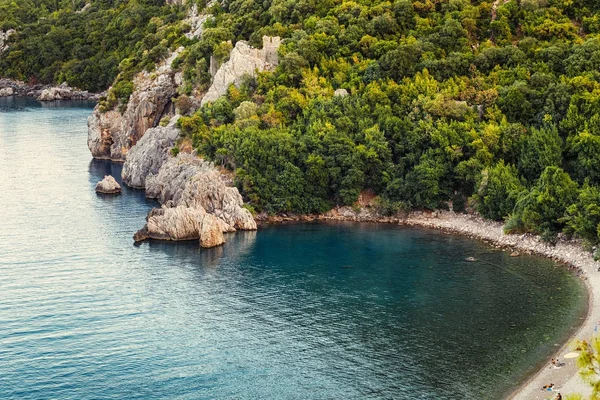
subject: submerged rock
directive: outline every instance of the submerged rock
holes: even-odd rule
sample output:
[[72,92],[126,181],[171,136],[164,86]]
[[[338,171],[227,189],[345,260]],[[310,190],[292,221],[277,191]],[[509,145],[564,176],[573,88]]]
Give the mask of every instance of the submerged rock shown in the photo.
[[169,159],[169,152],[180,135],[180,131],[174,126],[177,120],[177,118],[172,119],[167,127],[157,127],[147,130],[143,137],[130,150],[127,154],[122,173],[123,182],[131,187],[142,189],[146,188],[146,180],[147,176],[157,174],[160,168]]
[[121,192],[121,188],[117,181],[110,175],[106,175],[104,179],[97,183],[95,188],[96,192],[107,194],[115,194]]

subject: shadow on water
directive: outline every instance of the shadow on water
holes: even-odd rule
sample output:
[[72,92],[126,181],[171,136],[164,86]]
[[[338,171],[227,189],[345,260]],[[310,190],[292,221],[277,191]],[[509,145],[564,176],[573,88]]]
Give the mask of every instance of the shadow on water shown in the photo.
[[90,185],[93,187],[107,175],[112,175],[121,187],[122,193],[118,196],[111,195],[97,194],[98,197],[109,200],[121,196],[125,196],[130,201],[135,201],[142,204],[150,205],[156,207],[160,205],[155,200],[146,198],[144,190],[130,188],[124,184],[121,176],[123,167],[123,164],[114,162],[107,160],[92,159],[89,164],[88,168]]
[[117,181],[121,185],[123,184],[121,176],[123,165],[119,163],[117,163],[107,160],[92,159],[89,164],[90,182],[96,182],[102,179],[106,175],[112,175]]
[[150,253],[161,253],[178,260],[178,263],[196,265],[202,267],[218,267],[224,257],[231,261],[244,258],[247,253],[251,251],[256,241],[256,231],[239,231],[237,232],[225,235],[225,245],[207,249],[200,247],[197,240],[175,242],[152,240],[138,244],[138,246],[148,246]]

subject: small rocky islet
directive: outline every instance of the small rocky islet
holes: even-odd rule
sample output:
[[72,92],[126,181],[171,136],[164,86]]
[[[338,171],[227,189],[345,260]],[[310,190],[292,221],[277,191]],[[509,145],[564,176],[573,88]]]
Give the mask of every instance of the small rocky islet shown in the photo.
[[121,187],[112,175],[107,175],[99,182],[97,184],[95,188],[96,192],[104,194],[117,194],[121,192]]

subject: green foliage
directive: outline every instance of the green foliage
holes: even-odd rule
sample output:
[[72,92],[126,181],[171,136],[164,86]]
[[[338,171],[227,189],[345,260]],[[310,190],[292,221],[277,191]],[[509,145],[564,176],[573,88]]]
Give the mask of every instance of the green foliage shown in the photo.
[[168,116],[166,116],[160,119],[159,125],[162,127],[166,127],[169,123],[170,121],[170,117]]
[[[591,387],[591,395],[587,398],[590,400],[596,400],[600,399],[600,338],[594,337],[589,342],[585,340],[577,341],[575,345],[575,348],[579,354],[577,358],[577,365],[579,369],[579,374],[583,381]],[[567,400],[583,400],[583,396],[579,394],[572,394],[564,398]]]
[[519,169],[522,175],[526,177],[531,182],[538,178],[544,169],[549,166],[561,166],[563,145],[561,140],[555,127],[550,128],[532,129],[530,134],[523,141],[522,147],[519,160]]
[[564,225],[563,217],[568,207],[576,201],[578,196],[578,188],[577,183],[573,182],[567,173],[558,167],[547,167],[531,190],[522,194],[516,204],[510,223],[506,228],[509,232],[532,232],[540,234],[549,239],[554,237],[557,233],[561,232]]
[[566,225],[566,232],[570,234],[574,234],[579,237],[584,239],[590,243],[594,244],[600,241],[600,189],[586,182],[579,194],[577,201],[567,208],[566,216],[562,220]]
[[[122,80],[130,81],[134,72],[151,67],[164,56],[170,47],[183,42],[183,27],[177,22],[185,15],[178,7],[164,5],[164,1],[144,0],[122,0],[116,1],[94,0],[90,1],[72,0],[0,0],[0,29],[14,28],[16,32],[10,39],[10,47],[0,57],[1,76],[24,80],[33,83],[61,83],[65,81],[72,86],[92,91],[102,91],[111,85],[118,73],[123,74]],[[76,13],[87,3],[91,3],[85,11]]]
[[172,100],[176,108],[176,112],[182,115],[187,115],[192,109],[194,105],[193,101],[186,95],[184,94]]
[[[236,42],[242,40],[261,48],[263,35],[283,37],[276,69],[245,78],[220,99],[179,120],[178,125],[200,153],[235,171],[241,192],[259,212],[321,212],[334,205],[353,205],[362,191],[371,190],[379,196],[380,211],[387,214],[406,207],[443,208],[450,200],[459,211],[470,198],[483,216],[497,220],[508,218],[507,231],[533,231],[551,239],[562,230],[597,243],[597,193],[600,183],[600,2],[527,0],[498,2],[493,13],[491,1],[459,0],[446,1],[386,0],[258,1],[234,0],[212,4],[201,39],[185,39],[184,7],[168,6],[158,0],[93,0],[87,12],[74,13],[83,6],[83,0],[0,0],[0,28],[18,28],[0,62],[1,74],[35,82],[62,81],[96,91],[115,84],[101,104],[103,110],[124,106],[131,92],[134,73],[150,68],[176,46],[186,47],[172,65],[183,73],[183,83],[174,102],[181,113],[193,112],[188,96],[200,96],[211,85],[210,65],[225,62]],[[348,96],[334,96],[336,89],[344,89]],[[576,185],[587,183],[579,193]]]
[[522,182],[518,177],[517,169],[511,165],[505,165],[503,161],[499,161],[493,168],[487,169],[482,172],[476,196],[478,203],[478,210],[480,214],[487,218],[495,220],[501,220],[511,214],[518,198],[525,189]]

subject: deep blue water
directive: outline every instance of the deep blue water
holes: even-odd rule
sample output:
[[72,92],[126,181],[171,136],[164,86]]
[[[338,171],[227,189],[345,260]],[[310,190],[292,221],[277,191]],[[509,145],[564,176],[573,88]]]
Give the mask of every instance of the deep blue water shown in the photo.
[[[545,259],[526,256],[515,258],[475,241],[426,230],[371,224],[289,224],[229,235],[225,247],[201,250],[196,243],[133,243],[132,234],[143,225],[146,213],[156,203],[145,199],[143,192],[125,189],[121,196],[96,195],[94,184],[109,172],[120,180],[121,165],[92,160],[86,146],[86,121],[91,105],[82,102],[43,106],[30,100],[0,99],[0,399],[491,399],[501,398],[529,371],[534,370],[571,331],[585,311],[585,289],[565,268]],[[478,263],[464,262],[467,256],[477,257]]]

